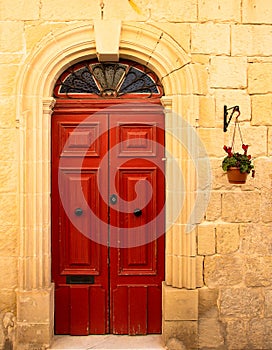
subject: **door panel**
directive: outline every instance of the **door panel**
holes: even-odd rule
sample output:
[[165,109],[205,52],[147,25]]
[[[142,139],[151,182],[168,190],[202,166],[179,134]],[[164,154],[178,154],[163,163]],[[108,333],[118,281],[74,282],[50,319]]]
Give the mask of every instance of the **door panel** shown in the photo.
[[[68,334],[79,335],[112,333],[117,334],[144,334],[161,332],[161,284],[164,279],[164,162],[164,115],[161,107],[156,105],[142,111],[122,108],[98,114],[96,109],[83,113],[79,109],[63,107],[63,103],[57,103],[52,120],[52,275],[55,286],[55,333],[60,334]],[[108,203],[108,199],[114,193],[117,202]],[[93,113],[92,119],[87,117]],[[162,234],[158,234],[160,228]]]

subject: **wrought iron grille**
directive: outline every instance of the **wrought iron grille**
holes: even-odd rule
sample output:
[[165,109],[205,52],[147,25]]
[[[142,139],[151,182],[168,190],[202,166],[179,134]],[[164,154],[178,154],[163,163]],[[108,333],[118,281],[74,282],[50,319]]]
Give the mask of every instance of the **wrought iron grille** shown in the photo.
[[163,95],[163,88],[156,74],[146,67],[136,63],[128,61],[117,63],[114,62],[100,63],[92,61],[83,61],[68,68],[59,78],[54,89],[54,96],[58,98],[76,98],[105,97],[126,97],[127,94],[140,94],[144,97],[159,97]]

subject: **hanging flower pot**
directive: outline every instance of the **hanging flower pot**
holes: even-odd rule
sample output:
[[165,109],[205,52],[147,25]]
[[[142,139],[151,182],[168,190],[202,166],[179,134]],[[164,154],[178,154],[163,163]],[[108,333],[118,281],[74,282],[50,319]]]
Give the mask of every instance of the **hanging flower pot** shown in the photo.
[[247,155],[248,145],[243,144],[242,147],[244,151],[244,154],[238,153],[239,152],[232,153],[232,147],[223,146],[228,155],[223,159],[222,166],[223,170],[227,172],[228,179],[230,183],[235,184],[245,184],[247,176],[252,170],[252,177],[254,177],[254,166],[252,163],[251,155]]
[[248,173],[241,173],[239,168],[237,167],[229,167],[227,171],[227,175],[229,183],[236,184],[244,184],[246,181]]

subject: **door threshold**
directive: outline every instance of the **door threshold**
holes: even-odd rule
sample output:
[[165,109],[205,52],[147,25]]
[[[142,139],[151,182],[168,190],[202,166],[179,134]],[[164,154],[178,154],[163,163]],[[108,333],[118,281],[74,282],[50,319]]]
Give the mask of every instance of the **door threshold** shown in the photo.
[[166,349],[163,343],[162,336],[160,335],[129,336],[127,335],[101,335],[79,336],[59,335],[54,337],[53,345],[47,350],[89,350],[93,349],[108,350],[118,350],[122,349],[145,350],[145,349],[152,350],[159,350]]

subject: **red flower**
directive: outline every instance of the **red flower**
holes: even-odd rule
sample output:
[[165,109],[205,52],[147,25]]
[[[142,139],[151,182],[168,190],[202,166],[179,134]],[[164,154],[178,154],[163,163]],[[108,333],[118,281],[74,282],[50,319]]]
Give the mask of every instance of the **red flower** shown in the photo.
[[231,147],[227,147],[225,144],[223,148],[228,154],[228,157],[232,157],[233,156],[232,149]]
[[245,156],[247,153],[248,147],[250,146],[243,144],[242,143],[242,148],[244,151]]

